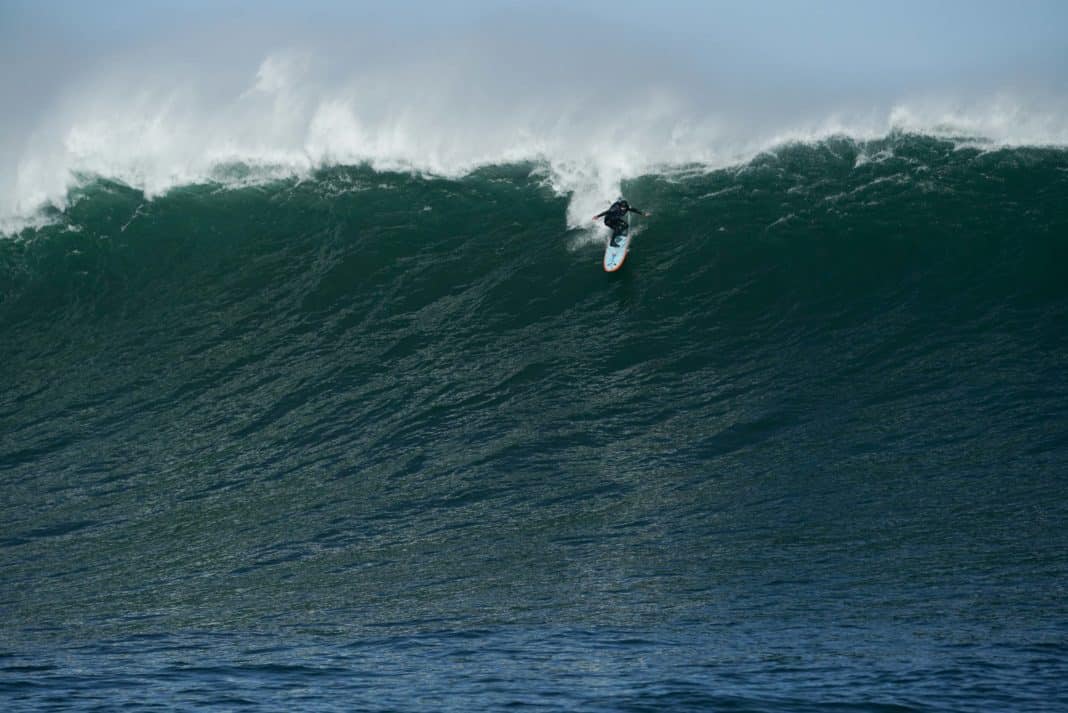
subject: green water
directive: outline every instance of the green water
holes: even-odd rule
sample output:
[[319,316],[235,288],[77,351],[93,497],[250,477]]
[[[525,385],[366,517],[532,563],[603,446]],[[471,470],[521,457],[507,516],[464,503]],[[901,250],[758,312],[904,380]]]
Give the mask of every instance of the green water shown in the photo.
[[302,179],[231,188],[196,184],[148,201],[139,191],[101,179],[86,182],[48,225],[0,242],[0,696],[12,708],[163,707],[474,710],[517,705],[596,710],[1055,710],[1067,706],[1066,673],[1068,306],[1068,152],[1050,149],[971,150],[926,137],[785,147],[732,170],[643,177],[623,185],[628,199],[655,214],[637,221],[633,251],[620,274],[602,272],[600,238],[565,226],[568,197],[553,194],[534,165],[494,167],[454,181],[337,166]]

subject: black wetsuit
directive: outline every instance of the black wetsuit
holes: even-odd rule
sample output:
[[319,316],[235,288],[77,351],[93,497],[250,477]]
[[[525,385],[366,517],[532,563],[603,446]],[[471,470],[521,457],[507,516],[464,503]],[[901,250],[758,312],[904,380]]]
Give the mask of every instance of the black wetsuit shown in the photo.
[[597,218],[604,217],[604,224],[614,231],[611,238],[611,245],[616,246],[617,244],[616,239],[620,236],[626,234],[629,225],[625,219],[626,213],[633,212],[641,214],[643,211],[630,206],[626,200],[613,202],[609,209],[595,216]]

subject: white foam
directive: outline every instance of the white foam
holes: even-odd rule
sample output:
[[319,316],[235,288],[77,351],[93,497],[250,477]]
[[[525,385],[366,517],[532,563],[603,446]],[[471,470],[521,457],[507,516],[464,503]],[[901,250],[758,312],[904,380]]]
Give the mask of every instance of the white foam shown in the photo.
[[358,67],[342,73],[309,51],[270,52],[239,84],[214,83],[201,72],[148,70],[100,76],[69,91],[24,143],[17,162],[0,170],[0,230],[9,232],[40,220],[42,206],[65,208],[70,188],[86,176],[105,176],[143,191],[149,199],[182,184],[232,181],[218,167],[238,163],[250,168],[241,181],[305,175],[322,166],[365,163],[379,170],[397,170],[456,177],[486,165],[531,161],[543,166],[544,177],[556,192],[571,197],[566,217],[569,227],[589,227],[591,216],[620,194],[623,181],[649,173],[696,166],[708,170],[740,163],[783,143],[818,141],[837,134],[870,140],[898,131],[976,138],[999,145],[1068,145],[1068,102],[1048,95],[1017,96],[1004,91],[964,102],[918,95],[850,111],[831,105],[786,113],[765,109],[748,115],[744,104],[722,109],[688,97],[688,88],[648,78],[622,92],[561,79],[529,91],[497,76],[478,55],[436,64],[423,60],[406,65]]

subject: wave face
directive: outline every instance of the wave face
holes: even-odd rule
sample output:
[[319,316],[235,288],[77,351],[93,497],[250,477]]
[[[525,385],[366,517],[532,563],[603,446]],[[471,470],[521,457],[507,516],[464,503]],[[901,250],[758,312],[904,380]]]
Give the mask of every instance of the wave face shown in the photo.
[[150,689],[181,705],[225,708],[295,696],[303,709],[339,701],[368,710],[532,704],[558,708],[800,710],[877,706],[922,710],[1065,706],[1066,652],[1068,338],[1068,151],[1033,148],[982,151],[909,134],[867,142],[839,139],[783,147],[732,169],[642,176],[622,184],[628,199],[647,210],[625,270],[612,277],[600,271],[600,234],[567,227],[568,196],[552,190],[538,164],[492,166],[450,179],[345,167],[234,189],[210,183],[175,188],[159,198],[105,179],[88,180],[45,225],[0,242],[0,468],[2,487],[0,697],[34,707],[60,695],[74,707],[142,699]]

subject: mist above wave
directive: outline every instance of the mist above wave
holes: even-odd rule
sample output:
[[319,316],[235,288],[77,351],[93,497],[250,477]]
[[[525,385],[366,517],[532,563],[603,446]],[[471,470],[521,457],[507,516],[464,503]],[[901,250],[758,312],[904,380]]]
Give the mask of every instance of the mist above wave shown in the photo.
[[105,176],[156,196],[177,185],[220,180],[219,166],[239,163],[253,169],[242,181],[301,175],[328,165],[367,164],[378,170],[399,170],[454,177],[491,164],[537,162],[556,191],[570,196],[567,223],[576,227],[620,193],[623,180],[684,165],[713,169],[740,163],[779,144],[845,135],[865,140],[900,131],[977,139],[997,144],[1068,145],[1068,101],[1047,92],[998,90],[957,96],[931,90],[900,95],[889,92],[830,93],[800,88],[777,94],[767,82],[740,83],[737,76],[700,74],[638,43],[625,48],[592,51],[573,33],[550,43],[515,32],[487,38],[431,42],[414,52],[391,52],[380,42],[342,54],[304,48],[268,52],[252,63],[207,56],[202,62],[176,62],[160,57],[104,65],[89,79],[64,89],[53,110],[42,116],[9,164],[0,169],[0,229],[11,230],[32,218],[44,205],[64,208],[70,188],[84,176]]

